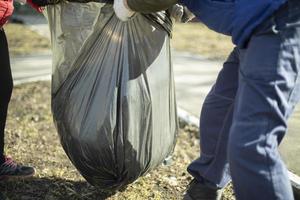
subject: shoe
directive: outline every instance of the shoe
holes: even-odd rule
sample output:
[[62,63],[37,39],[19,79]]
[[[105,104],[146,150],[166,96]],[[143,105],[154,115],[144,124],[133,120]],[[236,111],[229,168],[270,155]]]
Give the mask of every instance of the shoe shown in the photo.
[[223,189],[214,189],[203,184],[198,182],[195,178],[194,180],[191,181],[185,194],[183,200],[220,200],[222,199],[222,195]]
[[35,173],[35,169],[32,167],[20,165],[15,163],[11,157],[5,157],[5,161],[0,167],[0,180],[8,178],[21,178],[30,177],[34,175]]

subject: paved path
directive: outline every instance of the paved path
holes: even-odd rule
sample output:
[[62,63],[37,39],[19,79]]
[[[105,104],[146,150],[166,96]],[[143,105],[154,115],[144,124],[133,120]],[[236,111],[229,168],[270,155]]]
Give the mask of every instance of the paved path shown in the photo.
[[[178,105],[189,113],[196,117],[199,116],[200,111],[204,98],[210,89],[216,78],[217,74],[221,67],[222,62],[211,61],[204,59],[200,57],[189,54],[181,53],[174,53],[174,69],[176,86],[177,98]],[[49,54],[47,55],[42,55],[18,57],[11,59],[14,80],[15,84],[20,84],[26,82],[41,80],[51,80],[51,70],[52,66],[51,59],[51,55]]]
[[214,83],[216,79],[217,75],[220,70],[222,66],[222,62],[206,60],[198,56],[193,55],[184,53],[174,52],[173,58],[175,78],[177,98],[177,102],[179,106],[193,115],[193,116],[198,117],[200,113],[202,103],[205,97]]
[[[220,70],[221,62],[209,61],[197,56],[194,56],[190,54],[180,53],[174,53],[174,68],[176,87],[178,105],[190,113],[194,116],[199,116],[200,111],[203,100],[216,78],[218,71]],[[15,84],[20,84],[25,82],[29,82],[39,80],[51,80],[51,70],[52,66],[51,59],[51,55],[49,54],[47,55],[41,55],[17,57],[11,59],[14,80]]]
[[40,55],[38,56],[28,56],[13,58],[11,60],[12,70],[13,72],[14,84],[21,84],[25,82],[30,82],[40,80],[50,80],[51,78],[51,70],[52,66],[51,59],[51,55]]

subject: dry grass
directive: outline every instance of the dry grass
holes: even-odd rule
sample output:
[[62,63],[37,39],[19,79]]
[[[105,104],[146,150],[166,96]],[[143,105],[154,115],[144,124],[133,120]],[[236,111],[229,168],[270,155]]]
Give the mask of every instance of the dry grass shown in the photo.
[[[34,177],[26,180],[11,180],[0,183],[0,190],[12,200],[98,200],[107,198],[110,200],[146,200],[150,199],[157,200],[163,199],[167,200],[180,199],[187,185],[191,178],[186,171],[186,166],[199,155],[199,149],[197,136],[197,129],[189,127],[185,127],[181,130],[174,156],[174,162],[170,167],[162,166],[152,172],[146,176],[141,178],[125,190],[113,194],[104,192],[89,185],[80,175],[70,162],[60,145],[58,137],[52,122],[52,118],[50,108],[50,85],[47,81],[22,85],[15,88],[10,106],[6,137],[6,152],[14,157],[17,161],[35,166],[37,172]],[[231,189],[229,187],[225,194],[227,200],[233,200]]]
[[8,39],[9,47],[10,52],[12,56],[19,55],[24,55],[29,54],[46,52],[50,50],[50,41],[46,38],[41,36],[27,27],[23,25],[17,24],[6,24],[4,28]]
[[226,58],[233,48],[233,45],[231,41],[230,37],[225,36],[214,32],[208,29],[207,27],[200,23],[186,23],[188,24],[177,23],[174,27],[173,37],[172,44],[173,48],[178,51],[190,52],[192,53],[201,55],[211,59],[222,59]]

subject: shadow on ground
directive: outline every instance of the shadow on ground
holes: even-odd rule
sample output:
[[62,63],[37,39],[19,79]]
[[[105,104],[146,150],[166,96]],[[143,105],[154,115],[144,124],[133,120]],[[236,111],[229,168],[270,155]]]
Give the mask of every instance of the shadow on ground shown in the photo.
[[100,190],[83,181],[72,181],[63,179],[55,178],[34,178],[36,177],[23,180],[9,180],[0,182],[0,190],[5,195],[11,200],[42,200],[40,199],[49,200],[64,200],[68,199],[77,200],[87,200],[91,199],[96,200],[100,200],[105,199],[115,194],[114,193]]

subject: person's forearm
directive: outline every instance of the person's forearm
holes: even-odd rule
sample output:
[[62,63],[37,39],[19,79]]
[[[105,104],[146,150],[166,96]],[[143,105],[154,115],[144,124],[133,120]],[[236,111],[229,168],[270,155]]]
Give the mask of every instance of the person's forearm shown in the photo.
[[179,2],[177,1],[179,0],[124,0],[127,1],[127,4],[130,9],[136,12],[147,13],[157,12],[159,11],[166,10],[173,5]]

